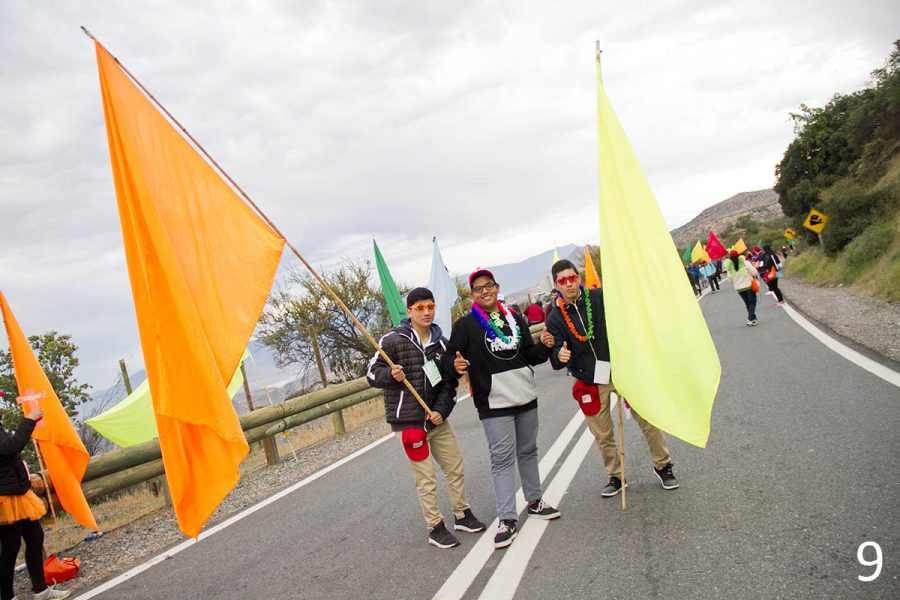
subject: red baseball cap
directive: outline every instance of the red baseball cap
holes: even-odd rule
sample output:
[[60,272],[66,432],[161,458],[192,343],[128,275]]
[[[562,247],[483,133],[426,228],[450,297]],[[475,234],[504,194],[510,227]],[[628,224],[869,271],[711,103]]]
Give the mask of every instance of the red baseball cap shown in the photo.
[[736,250],[731,250],[729,256],[733,257],[737,257],[739,254]]
[[402,434],[402,441],[404,449],[411,461],[418,462],[427,459],[429,455],[429,447],[427,441],[427,432],[423,429],[414,427],[405,429]]
[[474,280],[479,277],[483,276],[487,276],[491,278],[491,280],[496,281],[492,272],[487,269],[483,268],[478,268],[469,275],[469,281],[470,289],[472,288]]
[[597,385],[585,383],[577,378],[572,388],[572,395],[578,403],[581,410],[587,416],[593,416],[600,412],[601,408],[599,389]]

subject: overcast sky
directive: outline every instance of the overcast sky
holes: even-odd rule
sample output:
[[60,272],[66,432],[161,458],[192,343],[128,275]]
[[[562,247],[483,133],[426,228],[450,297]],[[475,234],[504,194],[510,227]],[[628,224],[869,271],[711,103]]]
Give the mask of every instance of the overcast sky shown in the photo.
[[559,244],[598,242],[594,39],[602,41],[605,86],[671,227],[684,223],[706,207],[739,192],[773,186],[773,169],[793,136],[788,114],[801,104],[822,105],[834,92],[848,93],[867,85],[870,71],[882,65],[900,32],[896,0],[829,1],[501,2],[487,0],[419,1],[196,2],[0,1],[0,284],[27,335],[53,329],[72,334],[80,349],[79,379],[102,389],[114,381],[119,357],[139,369],[141,359],[111,177],[93,47],[78,27],[84,24],[169,108],[314,263],[326,266],[341,257],[370,258],[373,234],[398,280],[414,285],[427,281],[433,234],[437,236],[450,271],[467,272],[476,266],[516,261]]

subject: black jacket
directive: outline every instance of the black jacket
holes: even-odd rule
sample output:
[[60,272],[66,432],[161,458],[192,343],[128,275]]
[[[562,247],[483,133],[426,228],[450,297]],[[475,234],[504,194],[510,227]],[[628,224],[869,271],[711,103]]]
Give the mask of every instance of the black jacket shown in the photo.
[[[469,313],[454,323],[444,360],[445,382],[455,390],[457,383],[453,362],[457,351],[470,362],[468,372],[473,394],[474,403],[481,419],[514,414],[537,407],[537,395],[532,366],[545,362],[549,357],[550,349],[540,343],[535,344],[525,319],[520,315],[512,313],[522,334],[517,349],[502,350],[489,340],[486,332],[473,314]],[[508,324],[504,324],[503,333],[508,336],[512,334]]]
[[23,418],[16,432],[12,436],[0,427],[0,495],[11,496],[25,494],[31,487],[27,471],[21,457],[21,452],[29,442],[36,423],[32,420]]
[[[610,361],[608,338],[607,334],[602,289],[595,288],[588,291],[590,295],[594,333],[593,339],[583,342],[577,339],[569,329],[559,308],[556,305],[546,321],[547,330],[554,336],[555,344],[550,357],[551,364],[556,371],[565,368],[575,377],[587,383],[594,383],[595,360]],[[577,332],[582,336],[586,336],[587,314],[585,300],[583,294],[573,303],[564,306]],[[573,355],[567,364],[560,363],[557,357],[564,341]]]
[[[449,390],[443,381],[436,386],[431,385],[423,368],[426,362],[433,360],[440,371],[447,344],[438,325],[431,324],[431,341],[423,348],[407,317],[394,329],[379,340],[379,345],[394,363],[402,366],[407,379],[432,411],[439,412],[446,421],[455,406],[455,387]],[[367,379],[370,385],[384,390],[386,420],[396,432],[412,426],[424,426],[429,430],[433,425],[426,421],[426,413],[403,382],[397,382],[391,374],[391,367],[377,351],[369,362],[367,373]]]

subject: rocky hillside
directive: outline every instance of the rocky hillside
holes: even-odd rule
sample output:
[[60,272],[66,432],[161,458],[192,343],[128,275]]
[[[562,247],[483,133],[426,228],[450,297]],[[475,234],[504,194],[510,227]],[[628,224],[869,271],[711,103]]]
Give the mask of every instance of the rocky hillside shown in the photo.
[[692,243],[699,239],[706,240],[710,230],[717,232],[725,229],[732,224],[741,216],[748,215],[758,222],[768,221],[782,217],[784,214],[778,202],[778,196],[771,188],[757,191],[740,193],[704,210],[696,217],[684,225],[675,229],[671,232],[677,248],[684,248],[687,244]]

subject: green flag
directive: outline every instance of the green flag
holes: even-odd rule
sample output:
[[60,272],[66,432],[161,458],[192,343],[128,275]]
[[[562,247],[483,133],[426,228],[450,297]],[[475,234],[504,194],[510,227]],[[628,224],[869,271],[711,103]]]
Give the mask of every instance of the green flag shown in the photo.
[[381,285],[387,306],[394,326],[399,326],[402,319],[406,317],[406,310],[400,294],[388,267],[377,245],[377,242],[373,239],[374,250],[377,268]]
[[606,95],[598,59],[598,133],[600,172],[600,232],[603,251],[602,274],[605,313],[610,349],[612,379],[616,388],[643,418],[659,428],[693,445],[705,447],[709,435],[711,411],[720,379],[721,367],[710,333],[673,244],[671,236],[646,178]]
[[692,247],[689,244],[681,257],[683,261],[687,262],[691,262]]

